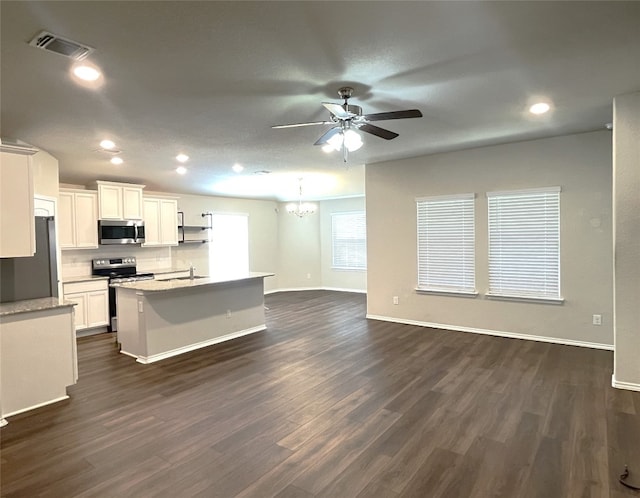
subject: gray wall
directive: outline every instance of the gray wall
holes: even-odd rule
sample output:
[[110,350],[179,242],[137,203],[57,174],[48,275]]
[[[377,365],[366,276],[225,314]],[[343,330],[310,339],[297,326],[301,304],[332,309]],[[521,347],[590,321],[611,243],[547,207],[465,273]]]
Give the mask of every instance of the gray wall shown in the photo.
[[365,211],[364,197],[317,201],[318,210],[314,214],[299,218],[286,212],[286,203],[279,204],[278,242],[279,248],[278,279],[279,290],[316,289],[320,288],[361,292],[366,292],[366,271],[333,270],[332,264],[331,214],[338,212]]
[[324,288],[342,290],[366,292],[367,280],[367,271],[337,270],[332,268],[332,230],[331,217],[332,213],[341,213],[357,211],[365,211],[365,197],[358,197],[323,201],[321,204],[320,223],[321,237],[321,260],[322,284]]
[[[408,323],[432,324],[455,329],[495,333],[606,347],[613,346],[611,168],[611,132],[603,131],[576,135],[468,150],[370,165],[366,169],[366,197],[368,228],[368,315]],[[565,301],[562,305],[489,299],[482,295],[488,290],[487,247],[487,211],[486,192],[552,186],[561,186],[561,291]],[[471,192],[476,193],[476,285],[480,295],[474,298],[416,293],[416,197]],[[592,314],[602,314],[602,326],[592,326]],[[399,296],[399,305],[392,305],[393,296]]]
[[[192,225],[201,225],[206,222],[201,216],[201,212],[240,213],[249,215],[249,271],[272,272],[277,272],[278,258],[278,240],[276,235],[278,231],[278,216],[276,210],[277,203],[270,201],[190,195],[179,194],[178,208],[185,213],[185,224]],[[172,258],[174,266],[183,267],[188,267],[189,263],[193,263],[201,274],[208,274],[209,260],[208,256],[209,244],[185,244],[172,249]],[[278,275],[265,278],[265,290],[269,291],[278,288]]]
[[278,244],[278,263],[277,267],[278,281],[278,289],[283,290],[294,290],[312,288],[318,288],[322,285],[320,258],[320,217],[318,212],[300,218],[287,212],[286,207],[287,203],[278,203],[278,229],[272,233]]
[[614,385],[640,391],[640,91],[634,94],[617,97],[614,101],[614,153],[613,157],[614,173],[613,201],[614,205],[614,243],[615,255],[614,264],[615,286],[615,330]]

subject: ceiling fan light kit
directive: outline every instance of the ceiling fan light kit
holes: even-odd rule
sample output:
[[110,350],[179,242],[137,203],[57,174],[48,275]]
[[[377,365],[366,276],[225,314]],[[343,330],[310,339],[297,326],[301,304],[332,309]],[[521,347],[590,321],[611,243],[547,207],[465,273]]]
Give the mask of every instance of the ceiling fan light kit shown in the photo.
[[334,126],[322,135],[313,145],[323,145],[322,149],[327,152],[334,150],[343,152],[343,160],[346,164],[349,153],[357,150],[363,146],[361,135],[354,130],[362,131],[387,140],[395,139],[399,134],[371,124],[369,122],[382,120],[416,118],[422,117],[421,111],[416,109],[368,114],[363,115],[361,106],[347,104],[353,93],[353,87],[341,87],[338,91],[339,97],[345,100],[343,104],[325,102],[321,103],[330,113],[330,121],[321,121],[272,126],[272,128],[287,128],[316,125],[333,124]]

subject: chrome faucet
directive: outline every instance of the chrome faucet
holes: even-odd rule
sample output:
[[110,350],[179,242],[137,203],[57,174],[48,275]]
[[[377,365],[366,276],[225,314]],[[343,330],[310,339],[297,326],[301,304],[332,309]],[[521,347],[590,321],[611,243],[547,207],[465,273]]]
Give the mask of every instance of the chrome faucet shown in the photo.
[[191,280],[195,279],[194,278],[194,271],[195,269],[192,263],[190,265],[190,270],[189,268],[190,275],[189,275]]

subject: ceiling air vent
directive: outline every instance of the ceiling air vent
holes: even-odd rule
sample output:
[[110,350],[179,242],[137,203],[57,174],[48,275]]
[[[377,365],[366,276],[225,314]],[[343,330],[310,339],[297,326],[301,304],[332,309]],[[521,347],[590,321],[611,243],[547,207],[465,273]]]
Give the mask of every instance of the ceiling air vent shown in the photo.
[[46,31],[42,31],[29,42],[29,45],[59,54],[79,61],[84,59],[96,49],[59,36]]

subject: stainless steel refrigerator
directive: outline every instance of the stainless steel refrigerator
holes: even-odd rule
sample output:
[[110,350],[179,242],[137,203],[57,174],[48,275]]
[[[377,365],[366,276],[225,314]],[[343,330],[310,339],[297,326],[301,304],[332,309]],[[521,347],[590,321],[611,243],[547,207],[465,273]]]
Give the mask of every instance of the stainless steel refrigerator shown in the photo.
[[36,251],[35,256],[14,258],[0,258],[0,302],[11,302],[29,299],[58,296],[58,286],[57,263],[55,236],[55,222],[54,217],[46,217],[36,216],[35,221]]

